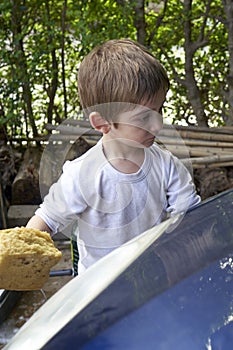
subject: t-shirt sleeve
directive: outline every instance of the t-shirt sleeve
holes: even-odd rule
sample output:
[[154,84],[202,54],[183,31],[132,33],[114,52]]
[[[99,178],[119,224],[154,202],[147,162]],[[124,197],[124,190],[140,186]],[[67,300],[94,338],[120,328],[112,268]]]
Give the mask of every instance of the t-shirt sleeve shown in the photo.
[[62,232],[70,225],[75,221],[77,221],[78,215],[84,211],[86,207],[86,205],[79,190],[79,186],[78,179],[77,170],[72,162],[67,161],[63,167],[63,172],[61,176],[58,181],[51,186],[49,192],[45,197],[43,202],[35,213],[37,215],[41,217],[51,229],[53,233],[56,233],[58,230]]
[[200,202],[200,196],[196,194],[196,189],[191,175],[189,171],[179,159],[174,156],[171,156],[169,170],[167,186],[167,204],[168,202],[167,211],[172,215],[179,213],[186,212],[189,208],[194,206]]

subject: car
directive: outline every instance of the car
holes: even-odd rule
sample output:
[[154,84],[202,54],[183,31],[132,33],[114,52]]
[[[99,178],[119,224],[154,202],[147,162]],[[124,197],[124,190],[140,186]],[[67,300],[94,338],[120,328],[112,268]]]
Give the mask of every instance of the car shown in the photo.
[[0,325],[5,321],[15,306],[18,301],[19,301],[22,294],[22,292],[20,291],[10,291],[2,289],[0,289]]
[[4,348],[6,350],[11,349],[78,350],[119,350],[123,349],[142,350],[168,350],[172,349],[185,350],[231,350],[233,342],[233,188],[202,202],[187,212],[169,219],[142,234],[118,248],[92,266],[82,275],[75,277],[50,298],[22,327]]

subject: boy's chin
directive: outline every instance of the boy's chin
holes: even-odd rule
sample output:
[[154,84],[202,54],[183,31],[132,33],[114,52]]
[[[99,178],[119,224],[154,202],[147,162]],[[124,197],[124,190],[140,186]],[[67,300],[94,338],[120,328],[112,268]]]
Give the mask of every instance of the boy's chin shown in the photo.
[[155,139],[156,138],[152,138],[147,140],[146,140],[142,146],[142,147],[147,148],[151,147],[154,143]]
[[124,142],[128,145],[128,146],[140,149],[147,148],[151,147],[154,143],[155,138],[152,138],[147,140],[142,143],[136,142],[137,141],[128,140]]

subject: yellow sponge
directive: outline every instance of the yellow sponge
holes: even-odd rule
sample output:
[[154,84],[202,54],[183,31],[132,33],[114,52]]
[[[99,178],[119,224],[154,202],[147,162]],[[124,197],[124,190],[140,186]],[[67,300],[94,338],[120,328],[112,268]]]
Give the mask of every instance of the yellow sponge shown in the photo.
[[0,230],[0,289],[13,290],[34,290],[41,289],[46,281],[48,280],[51,267],[55,265],[60,260],[62,253],[55,247],[52,239],[49,234],[49,233],[34,229],[22,227],[18,227],[10,229]]

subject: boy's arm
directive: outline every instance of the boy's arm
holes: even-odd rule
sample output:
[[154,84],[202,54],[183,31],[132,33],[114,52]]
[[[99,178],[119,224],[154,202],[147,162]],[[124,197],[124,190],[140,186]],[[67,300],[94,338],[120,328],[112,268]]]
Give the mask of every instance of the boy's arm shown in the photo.
[[38,229],[42,231],[45,231],[51,234],[52,232],[48,225],[44,222],[44,220],[37,215],[34,215],[28,222],[26,226],[28,228]]
[[172,163],[168,185],[168,211],[173,215],[180,212],[186,212],[190,208],[198,204],[201,200],[200,196],[197,194],[194,182],[191,175],[188,170],[180,160],[176,157],[172,157]]

